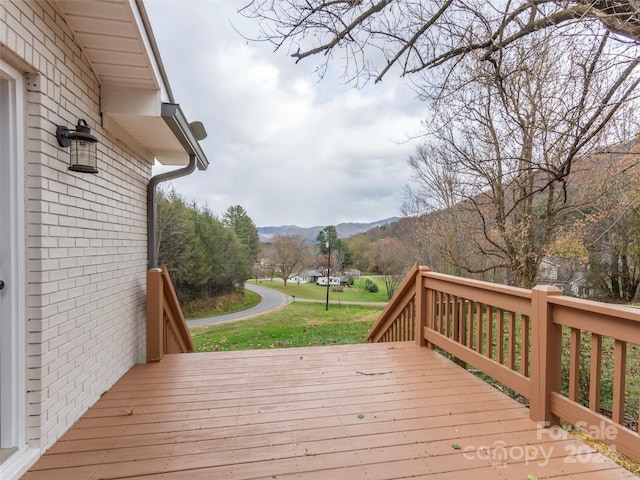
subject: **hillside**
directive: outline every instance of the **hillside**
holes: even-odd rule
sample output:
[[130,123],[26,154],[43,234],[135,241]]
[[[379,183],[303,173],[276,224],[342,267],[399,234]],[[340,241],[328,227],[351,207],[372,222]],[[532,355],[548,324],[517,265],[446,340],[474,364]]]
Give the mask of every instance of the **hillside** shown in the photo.
[[[318,234],[326,226],[301,227],[294,225],[286,225],[284,226],[276,226],[258,227],[258,231],[261,242],[266,243],[271,242],[277,235],[300,235],[312,243]],[[363,232],[398,221],[400,217],[389,218],[369,223],[358,223],[352,222],[335,225],[339,238],[348,238]]]

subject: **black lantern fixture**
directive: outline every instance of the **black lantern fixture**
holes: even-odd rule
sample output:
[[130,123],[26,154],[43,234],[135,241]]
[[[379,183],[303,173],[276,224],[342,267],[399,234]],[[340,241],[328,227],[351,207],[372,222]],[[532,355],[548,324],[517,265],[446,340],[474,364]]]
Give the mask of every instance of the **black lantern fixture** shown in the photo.
[[57,126],[56,137],[60,146],[65,148],[70,147],[70,163],[68,169],[72,171],[97,174],[97,147],[98,139],[90,133],[91,131],[85,119],[79,119],[75,130],[71,130],[63,126]]

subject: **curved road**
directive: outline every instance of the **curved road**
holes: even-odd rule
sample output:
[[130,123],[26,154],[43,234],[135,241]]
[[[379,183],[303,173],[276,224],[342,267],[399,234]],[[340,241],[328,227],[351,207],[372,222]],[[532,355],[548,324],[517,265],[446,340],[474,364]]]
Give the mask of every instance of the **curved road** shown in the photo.
[[191,320],[187,320],[187,325],[190,327],[202,326],[229,321],[243,319],[263,314],[277,309],[293,301],[293,298],[275,290],[253,284],[247,283],[245,288],[261,296],[261,301],[255,306],[248,309],[228,314],[205,318]]

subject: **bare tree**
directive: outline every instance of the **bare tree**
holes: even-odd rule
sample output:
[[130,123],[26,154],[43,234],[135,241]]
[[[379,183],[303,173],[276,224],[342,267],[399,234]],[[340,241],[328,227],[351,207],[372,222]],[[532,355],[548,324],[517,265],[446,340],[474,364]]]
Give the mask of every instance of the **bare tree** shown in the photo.
[[576,223],[573,230],[569,229],[567,237],[584,250],[588,251],[589,275],[590,287],[597,298],[609,301],[627,303],[633,301],[640,285],[640,165],[637,157],[638,145],[637,140],[618,147],[614,150],[595,155],[591,161],[588,177],[584,179],[584,191],[600,193],[596,200]]
[[244,16],[258,19],[262,33],[259,39],[274,43],[276,50],[286,46],[297,61],[316,55],[324,56],[326,60],[319,68],[321,74],[336,50],[342,51],[340,57],[344,59],[345,74],[349,79],[374,78],[377,83],[395,66],[404,75],[409,75],[459,59],[472,52],[483,58],[490,58],[493,53],[519,43],[523,39],[542,30],[552,30],[573,35],[581,33],[583,42],[590,42],[589,32],[613,32],[621,41],[640,42],[640,4],[635,0],[579,0],[575,1],[531,0],[488,2],[477,0],[402,1],[392,0],[343,0],[312,2],[305,0],[289,0],[277,2],[270,0],[253,0],[240,11]]
[[[262,33],[260,39],[272,42],[277,49],[288,48],[296,62],[316,55],[324,59],[318,68],[321,76],[334,56],[342,60],[345,80],[359,83],[373,79],[378,83],[392,70],[411,79],[423,98],[432,102],[434,110],[425,135],[430,140],[412,160],[416,178],[429,188],[411,192],[427,207],[439,196],[441,206],[456,205],[458,212],[475,213],[480,228],[465,240],[477,249],[482,262],[458,249],[449,249],[458,267],[473,273],[505,268],[513,274],[512,283],[532,287],[537,269],[550,244],[558,220],[570,206],[568,182],[574,163],[607,140],[610,123],[620,116],[622,106],[635,100],[635,92],[640,82],[637,71],[640,60],[640,2],[633,0],[577,0],[573,1],[531,0],[488,2],[477,0],[404,1],[390,0],[339,0],[327,2],[253,0],[240,12],[259,21]],[[457,235],[467,235],[461,213],[446,223]]]
[[272,244],[272,255],[271,262],[274,266],[276,275],[283,280],[285,287],[291,275],[299,273],[308,263],[310,251],[308,242],[302,236],[296,235],[280,236],[275,238]]
[[[428,125],[428,140],[410,160],[415,182],[408,191],[414,205],[435,209],[446,209],[452,217],[451,228],[461,236],[459,240],[474,246],[481,256],[470,256],[450,243],[448,253],[453,263],[469,272],[480,272],[505,267],[514,277],[509,281],[523,287],[532,287],[541,261],[547,254],[562,215],[576,206],[570,192],[570,175],[573,164],[610,139],[609,132],[624,116],[621,107],[631,95],[638,81],[627,67],[621,67],[614,56],[605,53],[611,39],[608,33],[601,34],[598,46],[589,47],[541,32],[487,62],[471,55],[462,61],[433,98],[434,118]],[[614,95],[619,100],[610,103]]]
[[381,273],[384,277],[387,294],[387,298],[391,299],[406,274],[410,266],[415,260],[410,253],[411,249],[400,240],[396,238],[389,238],[379,240],[372,245],[373,254],[376,270]]

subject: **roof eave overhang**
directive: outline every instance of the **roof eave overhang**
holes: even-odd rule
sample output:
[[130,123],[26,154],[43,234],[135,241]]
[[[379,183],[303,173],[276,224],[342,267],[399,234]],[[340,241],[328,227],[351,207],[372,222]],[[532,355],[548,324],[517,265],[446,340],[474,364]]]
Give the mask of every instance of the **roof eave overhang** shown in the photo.
[[209,163],[184,114],[173,98],[146,11],[141,0],[115,0],[110,2],[61,0],[54,0],[54,4],[67,23],[74,35],[75,41],[80,45],[101,85],[101,111],[104,129],[151,164],[156,161],[166,165],[187,165],[190,155],[196,155],[198,169],[206,169]]

